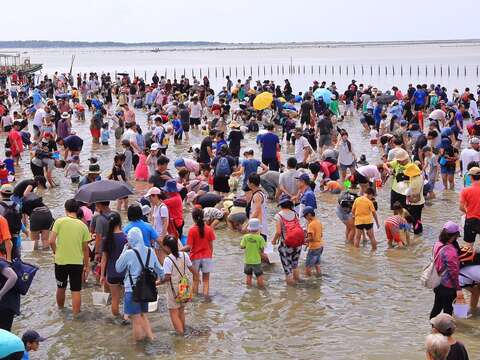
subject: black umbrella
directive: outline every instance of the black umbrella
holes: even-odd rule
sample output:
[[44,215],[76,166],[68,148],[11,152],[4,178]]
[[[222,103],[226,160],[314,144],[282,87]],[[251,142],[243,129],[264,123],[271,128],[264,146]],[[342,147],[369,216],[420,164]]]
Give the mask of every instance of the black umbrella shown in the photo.
[[79,188],[75,196],[75,200],[80,201],[86,203],[93,203],[107,201],[111,201],[119,199],[127,196],[133,194],[131,187],[127,184],[122,182],[110,180],[100,180],[83,186]]
[[396,97],[393,95],[379,95],[376,100],[380,104],[388,105],[389,104],[396,100]]

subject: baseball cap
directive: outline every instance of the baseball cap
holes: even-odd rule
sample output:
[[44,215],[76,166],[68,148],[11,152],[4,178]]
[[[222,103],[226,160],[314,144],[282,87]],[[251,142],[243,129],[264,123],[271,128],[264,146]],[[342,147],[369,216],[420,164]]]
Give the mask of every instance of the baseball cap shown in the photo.
[[42,342],[47,339],[39,335],[39,333],[33,330],[27,330],[22,336],[22,340],[24,343],[33,342]]
[[151,210],[151,207],[148,205],[142,205],[142,214],[145,216],[149,214],[150,214]]
[[153,143],[150,148],[150,150],[154,151],[159,149],[160,147],[158,143]]
[[405,120],[401,120],[400,122],[400,126],[404,126],[408,125],[408,122]]
[[480,167],[472,167],[468,172],[469,175],[480,175]]
[[254,154],[254,152],[253,148],[246,148],[243,153],[244,154],[248,153],[249,154]]
[[260,229],[260,220],[256,218],[253,218],[248,221],[247,230],[252,231],[259,231]]
[[155,187],[151,187],[147,192],[145,195],[146,198],[152,195],[157,195],[161,194],[161,190],[159,188]]
[[10,184],[5,184],[0,187],[0,193],[11,195],[9,194],[13,194],[13,186]]
[[450,315],[449,314],[441,313],[435,317],[430,320],[431,325],[439,332],[444,335],[447,336],[452,335],[456,328],[456,323],[454,318]]
[[300,180],[305,182],[308,183],[310,182],[310,176],[308,174],[304,173],[299,176],[295,178],[298,180]]
[[448,221],[444,224],[443,229],[444,230],[446,230],[449,234],[453,234],[460,233],[460,229],[459,225],[452,221]]
[[185,162],[183,158],[181,158],[176,160],[175,159],[174,166],[177,167],[185,167]]
[[278,204],[278,205],[282,205],[288,202],[292,203],[292,199],[291,199],[290,195],[286,194],[282,194],[279,199]]
[[306,206],[303,210],[303,214],[302,212],[303,217],[304,217],[309,214],[314,215],[315,215],[315,211],[313,207],[310,206]]

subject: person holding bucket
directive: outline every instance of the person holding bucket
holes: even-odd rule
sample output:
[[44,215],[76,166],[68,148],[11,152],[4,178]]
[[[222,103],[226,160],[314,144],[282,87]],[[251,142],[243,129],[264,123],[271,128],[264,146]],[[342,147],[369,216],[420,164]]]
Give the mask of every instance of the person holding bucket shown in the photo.
[[465,301],[459,282],[460,263],[459,256],[460,248],[457,240],[460,236],[460,227],[452,221],[445,223],[437,241],[434,245],[433,252],[433,256],[436,270],[441,277],[441,281],[440,285],[433,289],[435,296],[434,304],[430,314],[430,320],[442,312],[452,315],[453,311],[453,302],[462,303]]

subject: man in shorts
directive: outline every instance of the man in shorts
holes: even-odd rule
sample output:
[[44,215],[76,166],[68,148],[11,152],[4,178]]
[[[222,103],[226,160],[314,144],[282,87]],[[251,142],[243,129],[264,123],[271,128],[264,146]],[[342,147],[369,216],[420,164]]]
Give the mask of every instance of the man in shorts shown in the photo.
[[54,255],[55,269],[55,276],[57,284],[56,301],[59,308],[64,308],[67,283],[69,282],[70,286],[72,301],[72,311],[75,316],[80,312],[82,280],[88,276],[89,268],[89,251],[87,243],[90,239],[90,234],[88,228],[82,221],[77,218],[77,212],[79,208],[78,202],[74,199],[70,199],[65,202],[65,210],[66,216],[56,220],[53,226],[50,237],[50,246]]

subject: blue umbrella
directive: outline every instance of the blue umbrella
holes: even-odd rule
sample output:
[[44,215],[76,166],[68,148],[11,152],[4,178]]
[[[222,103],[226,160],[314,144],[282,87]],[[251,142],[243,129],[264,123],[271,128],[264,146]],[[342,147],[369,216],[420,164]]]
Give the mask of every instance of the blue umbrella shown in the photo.
[[318,88],[313,94],[315,100],[320,100],[318,99],[322,98],[324,102],[328,105],[331,103],[331,99],[333,95],[331,91],[325,88]]

